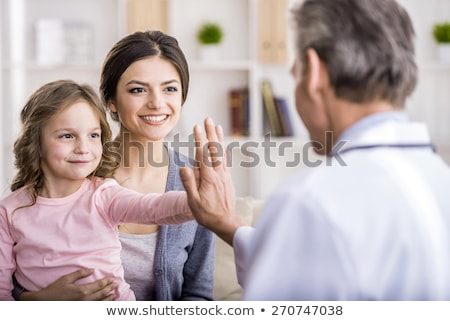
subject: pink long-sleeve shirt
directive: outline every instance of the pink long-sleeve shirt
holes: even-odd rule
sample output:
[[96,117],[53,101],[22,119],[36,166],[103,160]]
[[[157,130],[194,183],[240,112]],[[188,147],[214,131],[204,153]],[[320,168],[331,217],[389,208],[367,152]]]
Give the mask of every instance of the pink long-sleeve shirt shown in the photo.
[[19,207],[30,203],[30,196],[25,189],[16,190],[0,202],[0,300],[12,300],[11,292],[13,288],[12,277],[14,273],[18,282],[29,291],[36,291],[46,287],[60,277],[83,267],[96,269],[94,274],[79,281],[79,284],[89,283],[104,277],[114,277],[118,285],[116,296],[118,300],[135,300],[134,294],[124,279],[124,272],[120,259],[121,246],[118,237],[117,224],[128,222],[147,224],[179,224],[193,219],[187,202],[186,193],[181,191],[173,191],[162,194],[141,194],[120,186],[114,179],[86,179],[76,192],[64,198],[37,198],[36,204],[16,210]]

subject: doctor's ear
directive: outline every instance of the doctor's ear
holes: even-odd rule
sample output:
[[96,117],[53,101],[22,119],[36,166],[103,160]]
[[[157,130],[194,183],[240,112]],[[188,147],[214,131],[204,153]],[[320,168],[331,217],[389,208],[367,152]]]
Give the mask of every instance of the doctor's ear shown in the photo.
[[329,83],[328,71],[324,63],[322,62],[315,49],[311,48],[307,50],[305,59],[306,61],[304,68],[303,75],[307,83],[307,89],[310,95],[316,94],[324,89]]

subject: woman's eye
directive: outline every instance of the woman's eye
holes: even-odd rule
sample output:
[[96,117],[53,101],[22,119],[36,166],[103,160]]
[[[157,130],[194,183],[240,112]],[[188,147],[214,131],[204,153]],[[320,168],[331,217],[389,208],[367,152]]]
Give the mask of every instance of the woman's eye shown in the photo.
[[168,87],[167,86],[166,91],[173,92],[177,92],[178,90],[178,88],[176,87]]
[[146,91],[142,88],[133,88],[129,91],[132,93],[141,93]]

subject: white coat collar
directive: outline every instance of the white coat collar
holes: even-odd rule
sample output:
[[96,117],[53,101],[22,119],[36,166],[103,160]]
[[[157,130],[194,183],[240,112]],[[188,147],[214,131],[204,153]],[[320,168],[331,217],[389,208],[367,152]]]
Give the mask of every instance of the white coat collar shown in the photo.
[[400,122],[393,120],[386,120],[386,121],[376,124],[359,132],[354,135],[347,136],[345,140],[339,140],[333,148],[331,155],[344,152],[353,149],[360,149],[376,147],[391,146],[398,146],[402,147],[413,146],[428,146],[432,147],[426,126],[422,123],[404,122]]

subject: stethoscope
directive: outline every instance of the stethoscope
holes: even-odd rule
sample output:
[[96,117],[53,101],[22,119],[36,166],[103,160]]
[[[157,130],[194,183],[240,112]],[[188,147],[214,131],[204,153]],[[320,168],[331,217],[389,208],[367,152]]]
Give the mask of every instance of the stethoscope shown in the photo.
[[340,154],[356,150],[372,149],[381,148],[394,148],[398,149],[409,148],[430,148],[435,154],[436,152],[436,148],[434,144],[430,143],[420,143],[416,144],[376,144],[360,145],[350,146],[341,150],[340,150],[336,153],[335,151],[331,151],[330,156],[340,155]]

